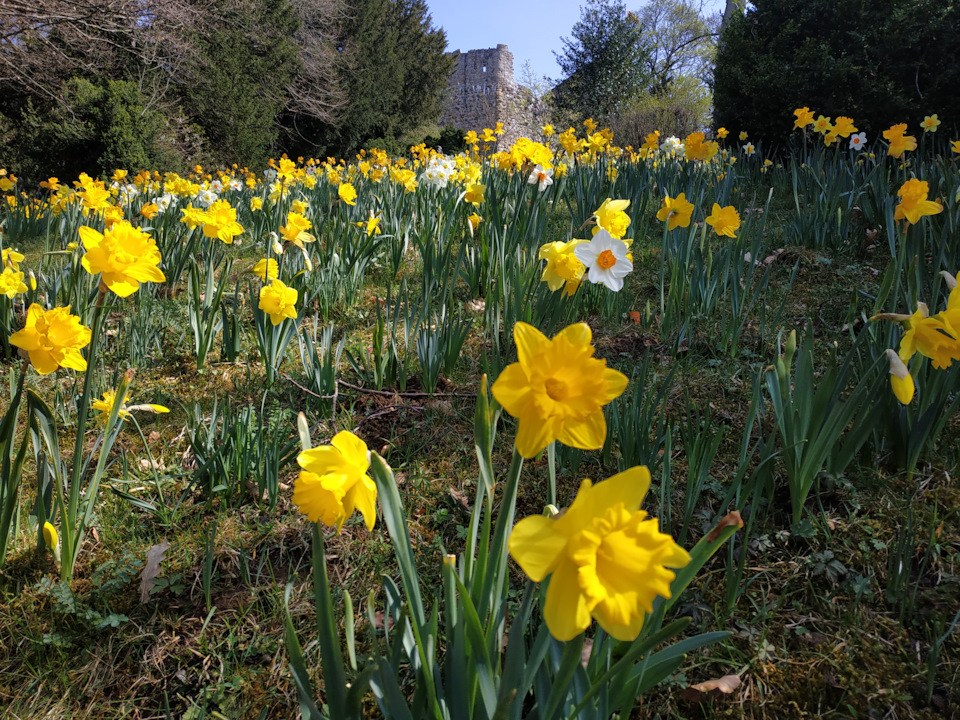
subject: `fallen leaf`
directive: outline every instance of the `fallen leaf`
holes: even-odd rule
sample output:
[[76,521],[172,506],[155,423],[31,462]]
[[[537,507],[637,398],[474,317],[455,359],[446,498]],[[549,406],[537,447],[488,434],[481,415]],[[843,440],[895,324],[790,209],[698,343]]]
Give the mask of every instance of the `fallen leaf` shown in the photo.
[[689,687],[682,691],[683,697],[689,701],[696,702],[704,700],[708,698],[716,698],[726,694],[730,694],[735,690],[740,687],[741,681],[738,675],[726,675],[718,679],[709,680]]
[[707,542],[714,542],[722,533],[725,528],[734,526],[739,527],[743,527],[743,521],[738,511],[732,511],[723,517],[707,537]]
[[157,431],[152,431],[148,436],[147,440],[149,444],[154,444],[161,439],[161,434]]
[[154,585],[153,580],[160,574],[160,567],[164,554],[170,547],[169,541],[164,540],[163,542],[148,549],[146,556],[146,564],[141,573],[140,594],[141,603],[145,603],[149,601],[150,597],[150,591]]

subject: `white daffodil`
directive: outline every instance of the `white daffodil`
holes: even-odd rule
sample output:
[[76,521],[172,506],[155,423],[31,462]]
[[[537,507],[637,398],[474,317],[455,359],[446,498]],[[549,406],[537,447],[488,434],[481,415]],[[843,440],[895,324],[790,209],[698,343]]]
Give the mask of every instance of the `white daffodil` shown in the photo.
[[582,262],[588,270],[588,281],[595,283],[602,283],[615,293],[623,287],[623,277],[633,270],[632,262],[629,258],[627,245],[621,240],[614,238],[605,230],[601,229],[593,237],[591,241],[577,246],[574,251],[575,257]]
[[867,140],[865,131],[860,133],[851,135],[850,140],[850,148],[854,150],[861,151],[865,147]]
[[535,166],[528,179],[528,184],[538,184],[539,191],[544,191],[547,187],[553,183],[553,168],[545,168],[539,164]]

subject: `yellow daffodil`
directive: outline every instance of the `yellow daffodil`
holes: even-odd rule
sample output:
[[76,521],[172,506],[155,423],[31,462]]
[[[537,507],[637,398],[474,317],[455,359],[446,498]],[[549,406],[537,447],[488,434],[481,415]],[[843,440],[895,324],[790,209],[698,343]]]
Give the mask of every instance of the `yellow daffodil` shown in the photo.
[[[112,390],[104,391],[102,399],[95,399],[91,404],[91,409],[98,412],[97,421],[101,424],[105,425],[108,419],[116,398],[116,391]],[[143,404],[128,407],[126,403],[129,397],[129,391],[121,403],[118,413],[118,419],[124,419],[130,416],[131,412],[138,411],[147,411],[159,414],[169,413],[169,409],[164,406],[156,404]]]
[[141,216],[148,220],[152,220],[159,212],[159,207],[155,203],[149,202],[141,206],[140,211]]
[[717,129],[716,136],[720,139],[724,139],[728,136],[729,132],[725,127],[721,127]]
[[574,502],[562,515],[550,518],[541,515],[526,517],[515,525],[508,542],[510,554],[528,576],[537,583],[551,575],[543,611],[544,619],[552,635],[559,640],[568,642],[587,629],[593,617],[605,631],[617,640],[632,642],[638,636],[657,596],[671,598],[670,585],[677,575],[668,568],[682,568],[690,562],[690,556],[669,536],[659,531],[657,521],[639,508],[650,485],[650,474],[646,467],[635,467],[596,484],[584,479]]
[[683,143],[684,147],[685,157],[688,161],[707,161],[716,155],[719,151],[719,147],[718,143],[710,141],[705,141],[705,135],[701,132],[692,133],[686,137]]
[[943,211],[943,206],[939,203],[927,199],[929,187],[927,182],[913,178],[906,181],[897,193],[900,198],[900,203],[896,206],[894,220],[906,219],[909,224],[915,224],[924,216],[937,214]]
[[4,268],[0,276],[0,295],[4,295],[11,300],[19,294],[27,292],[28,288],[24,281],[24,273],[19,271],[15,271],[10,268]]
[[492,387],[493,395],[505,410],[520,421],[516,441],[517,451],[525,458],[532,458],[555,440],[579,449],[600,449],[606,439],[606,426],[602,407],[620,395],[627,386],[627,377],[618,371],[606,367],[606,361],[593,358],[595,349],[591,344],[591,330],[584,322],[567,327],[550,340],[532,326],[519,321],[513,329],[519,361],[505,368]]
[[204,224],[205,220],[205,211],[199,208],[194,208],[191,203],[185,208],[181,209],[182,216],[180,221],[192,230]]
[[542,132],[545,137],[551,137],[555,132],[554,128],[551,124],[547,124],[542,127]]
[[795,118],[794,129],[801,129],[814,123],[814,113],[808,107],[804,106],[804,107],[795,109],[794,112]]
[[52,551],[59,545],[59,539],[57,531],[54,525],[48,521],[45,521],[43,527],[42,533],[46,547]]
[[264,282],[278,278],[279,274],[279,267],[277,261],[271,258],[270,259],[264,258],[259,261],[249,270]]
[[259,197],[253,197],[250,201],[250,209],[255,212],[261,210],[263,205],[263,200]]
[[898,401],[904,405],[908,405],[911,401],[915,392],[915,383],[906,365],[900,358],[894,350],[888,349],[886,352],[890,366],[890,380],[892,389]]
[[13,270],[19,270],[19,263],[23,261],[25,257],[23,254],[11,249],[3,249],[0,253],[0,264],[4,268],[9,268]]
[[739,133],[739,137],[740,141],[744,141],[748,138],[748,134],[746,131],[742,131]]
[[472,213],[468,218],[472,231],[475,231],[481,222],[483,218],[477,213]]
[[321,446],[301,452],[296,460],[302,469],[295,482],[293,501],[312,523],[320,521],[329,526],[336,526],[338,533],[347,518],[357,509],[362,515],[368,530],[372,530],[376,520],[376,485],[367,473],[370,465],[369,452],[365,443],[350,431],[341,431],[334,436],[329,446]]
[[227,244],[232,244],[235,237],[243,233],[245,229],[237,221],[237,211],[226,200],[216,200],[204,214],[202,231],[205,236],[212,239],[219,239]]
[[924,132],[936,132],[941,122],[938,118],[938,116],[935,112],[934,115],[926,116],[921,124]]
[[296,320],[297,316],[296,304],[298,299],[298,291],[294,288],[288,288],[281,280],[274,278],[270,285],[261,287],[258,308],[268,314],[273,325],[277,326],[286,319]]
[[87,370],[87,363],[79,350],[88,345],[91,339],[91,330],[81,324],[79,317],[71,315],[69,306],[46,311],[38,304],[34,303],[28,309],[24,328],[10,336],[9,340],[11,344],[27,352],[31,363],[40,375],[50,374],[61,367],[82,371]]
[[912,151],[917,149],[917,142],[915,137],[906,135],[907,126],[904,122],[893,126],[882,133],[883,137],[889,142],[888,155],[889,156],[899,159],[905,151]]
[[116,223],[102,234],[87,226],[80,227],[79,234],[85,250],[81,263],[84,269],[91,274],[101,274],[101,281],[109,290],[121,297],[127,297],[138,290],[141,282],[164,282],[166,278],[158,266],[162,258],[155,241],[148,235],[126,221]]
[[286,225],[280,227],[280,234],[284,241],[294,244],[303,249],[305,243],[316,241],[314,236],[306,231],[312,229],[312,223],[302,215],[295,212],[288,213]]
[[667,195],[663,201],[661,208],[656,215],[658,220],[668,222],[668,230],[672,230],[678,227],[689,227],[694,206],[686,200],[685,193],[680,193],[674,200]]
[[914,354],[918,353],[931,359],[935,369],[947,369],[954,360],[960,360],[960,341],[951,331],[942,318],[937,316],[929,317],[926,305],[918,302],[918,310],[904,322],[908,329],[900,340],[899,357],[906,364]]
[[354,206],[356,203],[357,193],[353,185],[349,183],[341,183],[338,187],[338,198],[348,205]]
[[595,212],[593,216],[597,224],[594,234],[600,229],[604,229],[614,238],[622,239],[626,233],[631,220],[625,211],[630,204],[630,200],[620,199],[614,200],[607,198]]
[[547,262],[542,274],[541,281],[546,282],[552,292],[564,287],[564,295],[573,295],[579,287],[581,281],[586,269],[583,263],[575,256],[574,251],[577,246],[586,242],[586,239],[574,239],[567,242],[551,242],[540,246],[538,258]]
[[840,116],[835,119],[833,131],[837,136],[844,138],[849,137],[852,133],[856,133],[857,129],[854,125],[853,119],[845,116]]
[[360,221],[353,224],[365,231],[368,237],[374,234],[381,234],[382,230],[380,228],[380,218],[373,215],[372,211],[367,221]]
[[732,238],[736,238],[736,231],[740,226],[740,217],[736,209],[732,206],[721,207],[718,203],[713,203],[712,214],[706,218],[705,222],[712,227],[717,234],[727,236]]
[[486,187],[485,185],[478,183],[467,183],[466,190],[464,197],[465,201],[477,206],[484,202],[484,194]]
[[813,130],[821,134],[825,134],[829,132],[833,129],[830,118],[823,115],[821,115],[813,122]]

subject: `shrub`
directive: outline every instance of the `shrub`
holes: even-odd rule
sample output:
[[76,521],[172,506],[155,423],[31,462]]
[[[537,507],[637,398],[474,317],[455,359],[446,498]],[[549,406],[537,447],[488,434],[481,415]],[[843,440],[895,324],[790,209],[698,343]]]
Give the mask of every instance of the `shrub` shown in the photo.
[[734,16],[722,33],[714,77],[715,122],[730,129],[750,131],[751,138],[776,142],[791,133],[794,109],[805,105],[829,117],[842,115],[853,117],[859,129],[875,135],[895,123],[908,122],[915,131],[925,115],[937,112],[945,123],[941,130],[956,130],[960,111],[960,97],[955,93],[960,75],[960,7],[940,0],[878,0],[868,3],[856,0],[756,0],[744,16]]

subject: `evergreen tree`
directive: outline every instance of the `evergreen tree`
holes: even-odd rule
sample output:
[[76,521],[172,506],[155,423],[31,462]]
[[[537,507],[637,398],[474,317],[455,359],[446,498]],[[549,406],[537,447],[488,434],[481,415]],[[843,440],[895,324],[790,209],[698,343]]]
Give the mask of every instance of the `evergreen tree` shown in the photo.
[[215,6],[219,17],[214,31],[196,38],[200,59],[187,81],[185,92],[186,109],[192,119],[203,131],[212,160],[246,165],[260,170],[274,151],[279,130],[276,120],[286,104],[286,90],[300,70],[297,45],[293,38],[298,23],[290,0],[250,0],[240,3],[223,0]]
[[[350,0],[345,11],[349,19],[344,24],[340,47],[341,58],[340,83],[348,99],[342,117],[335,127],[315,127],[312,138],[316,148],[326,148],[327,153],[352,154],[369,140],[380,138],[399,141],[418,128],[437,119],[442,112],[449,77],[453,68],[453,59],[445,54],[446,38],[442,29],[434,28],[424,0]],[[310,134],[301,127],[302,135]]]
[[774,142],[783,140],[792,132],[794,108],[805,106],[832,118],[841,115],[853,117],[858,128],[875,136],[894,123],[907,122],[915,132],[924,116],[937,112],[944,123],[939,132],[959,129],[960,97],[956,92],[960,75],[960,6],[938,0],[754,0],[746,14],[733,13],[722,34],[714,77],[715,123],[731,129],[747,130],[753,138]]

